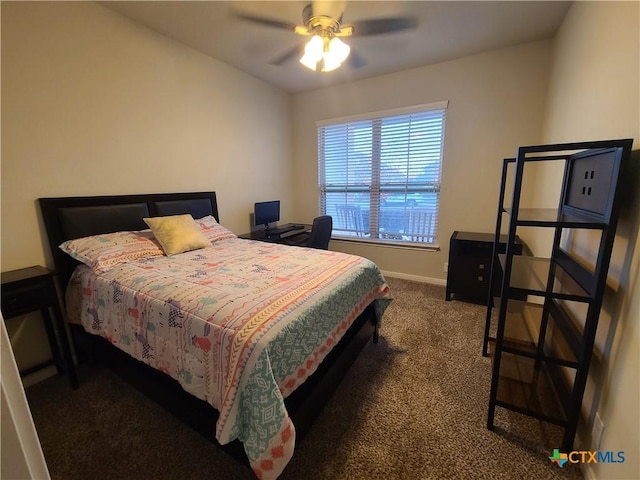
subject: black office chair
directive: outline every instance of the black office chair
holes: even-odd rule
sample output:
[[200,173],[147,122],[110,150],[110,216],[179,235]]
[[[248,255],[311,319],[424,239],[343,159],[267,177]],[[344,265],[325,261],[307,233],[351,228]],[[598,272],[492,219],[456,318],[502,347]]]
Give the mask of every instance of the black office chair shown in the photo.
[[297,246],[304,246],[312,248],[328,250],[329,241],[331,237],[333,221],[331,216],[325,215],[314,218],[312,228],[309,234],[300,234],[284,240],[282,243]]

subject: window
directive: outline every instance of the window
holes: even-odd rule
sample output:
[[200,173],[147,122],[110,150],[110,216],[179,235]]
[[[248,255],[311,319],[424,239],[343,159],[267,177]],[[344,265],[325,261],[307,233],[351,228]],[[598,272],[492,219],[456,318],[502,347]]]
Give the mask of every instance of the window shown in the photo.
[[318,148],[320,213],[333,216],[333,237],[367,240],[379,242],[394,242],[436,245],[445,118],[446,102],[322,122],[318,122]]

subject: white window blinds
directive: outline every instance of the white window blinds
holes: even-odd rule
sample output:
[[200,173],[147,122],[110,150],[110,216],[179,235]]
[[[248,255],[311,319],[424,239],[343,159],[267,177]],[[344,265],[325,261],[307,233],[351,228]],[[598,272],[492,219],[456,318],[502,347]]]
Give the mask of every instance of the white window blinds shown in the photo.
[[444,134],[446,101],[437,104],[389,112],[379,112],[370,116],[361,116],[318,124],[319,193],[321,214],[332,215],[334,237],[360,238],[379,241],[436,244]]

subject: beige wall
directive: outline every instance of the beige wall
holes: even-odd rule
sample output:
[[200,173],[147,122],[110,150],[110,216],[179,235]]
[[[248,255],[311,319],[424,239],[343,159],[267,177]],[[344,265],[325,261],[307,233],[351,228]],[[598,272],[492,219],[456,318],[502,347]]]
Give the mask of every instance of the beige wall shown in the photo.
[[217,190],[222,223],[238,234],[247,231],[254,201],[282,198],[285,219],[291,204],[290,100],[287,94],[235,69],[140,26],[93,2],[2,2],[2,258],[2,270],[48,263],[35,200],[43,196],[85,195]]
[[[249,217],[255,201],[282,198],[284,215],[291,204],[290,96],[256,79],[138,25],[93,2],[2,2],[1,259],[2,271],[38,264],[53,266],[36,204],[37,197],[50,196],[86,195],[217,190],[221,223],[238,234],[250,230]],[[26,369],[51,355],[39,314],[9,319],[8,326],[20,369]],[[52,372],[51,367],[30,376],[25,382],[31,383]]]
[[454,230],[488,232],[494,231],[502,158],[515,155],[518,145],[538,143],[540,139],[544,102],[546,96],[552,45],[550,41],[541,41],[370,79],[293,95],[293,153],[296,182],[297,218],[309,219],[318,213],[316,121],[381,110],[448,100],[442,180],[440,217],[438,227],[439,252],[383,247],[333,241],[330,248],[366,256],[376,262],[385,272],[394,272],[409,278],[445,281],[443,265],[448,259],[449,239]]
[[[576,2],[571,8],[557,37],[543,136],[545,143],[622,138],[634,138],[634,149],[640,149],[640,4],[636,2]],[[590,378],[585,400],[585,421],[579,431],[580,448],[595,450],[599,448],[591,437],[593,417],[597,411],[605,426],[604,433],[599,449],[605,451],[625,451],[625,464],[588,464],[586,472],[590,478],[613,479],[638,478],[640,471],[639,397],[640,393],[639,373],[640,365],[639,297],[640,247],[638,236],[638,224],[640,212],[640,158],[636,156],[635,163],[627,177],[632,187],[626,197],[617,232],[609,275],[607,292],[599,322],[594,361],[591,366]],[[556,171],[537,175],[538,200],[543,200],[548,194],[547,185],[558,181],[561,174]],[[597,241],[594,236],[581,234],[574,237],[573,248],[583,252],[592,250]]]

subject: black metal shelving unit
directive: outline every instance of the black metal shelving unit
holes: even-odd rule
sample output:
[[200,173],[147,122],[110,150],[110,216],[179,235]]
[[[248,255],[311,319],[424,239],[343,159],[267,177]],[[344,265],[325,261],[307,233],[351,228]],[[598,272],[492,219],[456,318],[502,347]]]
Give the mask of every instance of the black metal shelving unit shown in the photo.
[[[487,424],[488,429],[493,430],[496,406],[562,426],[564,430],[561,451],[572,451],[583,398],[607,276],[620,206],[620,183],[629,160],[632,144],[632,139],[520,147],[516,158],[504,159],[492,259],[498,259],[501,267],[502,281],[499,298],[488,298],[483,349],[483,355],[492,357],[493,365]],[[564,161],[564,174],[558,209],[520,208],[521,196],[526,163]],[[517,234],[520,227],[553,229],[553,243],[549,258],[515,255]],[[599,232],[600,239],[592,266],[588,266],[572,251],[570,239],[572,230],[587,229]],[[508,229],[505,254],[499,254],[500,237],[505,216]],[[509,171],[513,171],[513,190],[510,205],[504,205]],[[495,260],[491,275],[498,274]],[[495,337],[489,334],[495,326]]]

